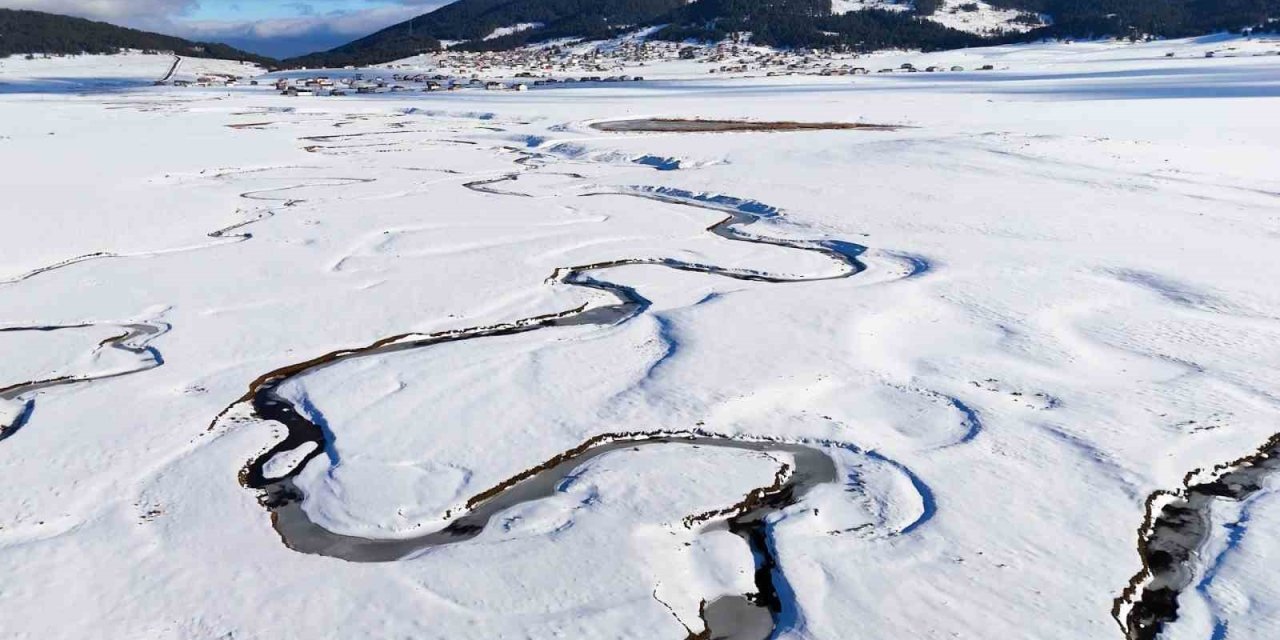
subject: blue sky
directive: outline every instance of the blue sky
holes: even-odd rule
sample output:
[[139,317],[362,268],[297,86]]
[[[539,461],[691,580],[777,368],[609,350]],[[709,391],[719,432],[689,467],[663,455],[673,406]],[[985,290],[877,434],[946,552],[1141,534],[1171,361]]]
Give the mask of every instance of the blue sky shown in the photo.
[[72,15],[199,40],[220,41],[254,52],[283,57],[331,48],[447,4],[450,0],[0,0],[0,7],[37,10]]

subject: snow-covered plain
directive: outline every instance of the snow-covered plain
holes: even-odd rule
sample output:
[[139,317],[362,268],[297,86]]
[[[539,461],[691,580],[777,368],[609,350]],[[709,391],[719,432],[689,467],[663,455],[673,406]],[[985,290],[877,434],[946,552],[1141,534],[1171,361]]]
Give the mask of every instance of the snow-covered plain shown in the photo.
[[[477,91],[297,99],[259,87],[188,89],[146,86],[168,68],[164,56],[118,56],[0,62],[0,153],[4,232],[0,237],[0,328],[81,327],[71,331],[4,331],[0,388],[34,379],[139,369],[126,375],[41,389],[22,429],[0,442],[0,637],[27,638],[615,638],[696,637],[701,604],[754,590],[752,548],[708,516],[775,482],[792,464],[787,454],[680,444],[620,448],[584,463],[547,496],[499,513],[479,535],[390,562],[359,563],[290,550],[240,472],[286,436],[283,424],[257,418],[244,396],[263,374],[395,336],[464,330],[615,303],[608,293],[553,277],[560,268],[643,257],[794,280],[756,281],[647,263],[594,270],[589,277],[627,287],[650,304],[625,322],[565,324],[344,359],[287,379],[277,392],[326,433],[324,450],[295,449],[266,461],[273,478],[308,460],[295,479],[307,518],[338,535],[401,539],[443,527],[476,495],[605,433],[696,431],[733,439],[806,444],[826,452],[839,473],[771,517],[767,535],[782,603],[773,632],[780,638],[1124,638],[1112,604],[1141,567],[1136,542],[1149,493],[1179,488],[1186,472],[1246,456],[1280,429],[1280,174],[1276,174],[1280,64],[1278,41],[1217,38],[1132,45],[1099,42],[876,56],[876,64],[995,64],[996,72],[711,79],[674,61],[645,69],[649,82],[502,93]],[[1214,531],[1169,637],[1280,638],[1274,573],[1257,568],[1277,553],[1275,482],[1249,500],[1214,511]],[[898,130],[709,134],[602,133],[590,123],[639,116],[900,124]],[[706,229],[735,210],[759,218],[739,231],[752,237],[859,244],[864,271],[846,278],[829,255],[731,239]],[[161,365],[143,368],[102,343],[139,322],[167,329],[148,340]]]

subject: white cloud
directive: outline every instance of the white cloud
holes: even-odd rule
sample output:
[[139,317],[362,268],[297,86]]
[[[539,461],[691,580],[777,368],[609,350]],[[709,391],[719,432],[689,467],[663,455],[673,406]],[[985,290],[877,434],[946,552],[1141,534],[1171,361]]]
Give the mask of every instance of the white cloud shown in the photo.
[[28,9],[78,16],[151,31],[204,41],[221,41],[249,50],[275,56],[290,56],[329,48],[366,35],[449,3],[452,0],[397,0],[398,4],[351,10],[316,11],[305,2],[296,3],[299,9],[297,17],[251,20],[198,20],[187,18],[199,5],[199,0],[0,0],[1,8]]
[[197,40],[224,42],[248,50],[276,57],[288,57],[329,49],[422,14],[446,2],[440,2],[436,5],[400,6],[387,6],[355,11],[333,12],[287,18],[266,19],[255,21],[188,20],[175,23],[166,32]]
[[0,7],[15,9],[26,9],[77,16],[113,22],[120,22],[141,19],[166,19],[187,14],[198,6],[198,0],[0,0]]
[[238,21],[194,20],[182,21],[176,25],[188,34],[206,39],[229,33],[265,38],[321,32],[359,37],[427,12],[429,8],[422,6],[388,6],[356,11],[306,15],[290,18],[278,18],[253,21]]

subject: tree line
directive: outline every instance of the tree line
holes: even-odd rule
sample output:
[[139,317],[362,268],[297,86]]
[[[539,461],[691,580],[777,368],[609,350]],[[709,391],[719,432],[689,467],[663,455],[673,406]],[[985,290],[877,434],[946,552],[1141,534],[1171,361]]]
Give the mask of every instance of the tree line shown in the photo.
[[192,42],[181,38],[142,31],[84,19],[35,11],[0,9],[0,58],[16,54],[95,54],[114,53],[123,49],[170,51],[185,56],[249,61],[269,66],[276,63],[274,59],[245,52],[221,43]]
[[[831,48],[859,51],[892,48],[935,50],[1042,39],[1129,36],[1183,37],[1231,29],[1276,30],[1280,13],[1280,0],[986,0],[996,7],[1052,16],[1052,24],[1023,33],[1007,33],[984,37],[949,29],[924,18],[940,9],[943,0],[914,0],[912,11],[866,10],[833,16],[829,0],[618,0],[461,0],[336,48],[279,62],[217,43],[202,43],[76,18],[33,11],[0,9],[0,57],[20,53],[111,53],[124,48],[171,51],[184,56],[247,60],[268,66],[315,67],[365,66],[443,49],[443,40],[462,41],[454,47],[463,50],[501,50],[558,38],[606,39],[644,25],[666,25],[655,37],[671,40],[716,41],[749,32],[754,43],[782,47]],[[484,41],[495,29],[523,23],[538,23],[542,26]]]

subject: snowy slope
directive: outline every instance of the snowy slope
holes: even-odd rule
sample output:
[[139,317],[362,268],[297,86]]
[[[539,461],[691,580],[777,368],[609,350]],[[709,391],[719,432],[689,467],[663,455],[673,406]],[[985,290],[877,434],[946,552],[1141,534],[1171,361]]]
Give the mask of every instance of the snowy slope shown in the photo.
[[[1003,32],[1024,32],[1045,24],[1049,18],[1017,10],[997,8],[980,0],[944,0],[936,11],[925,18],[947,27],[976,34],[987,35]],[[900,12],[914,10],[910,0],[832,0],[832,13],[836,15],[871,9]]]
[[[709,604],[758,590],[760,547],[775,560],[776,637],[819,638],[1123,638],[1111,606],[1140,567],[1137,536],[1151,492],[1178,489],[1186,472],[1241,458],[1277,432],[1280,374],[1280,183],[1275,170],[1278,41],[1221,37],[1134,45],[1095,42],[867,56],[860,65],[995,65],[991,72],[759,77],[711,77],[704,61],[660,61],[642,67],[648,82],[289,99],[264,86],[208,89],[148,86],[166,65],[154,55],[3,62],[0,68],[1,330],[0,389],[39,378],[123,374],[22,393],[23,427],[0,441],[7,490],[0,492],[0,635],[13,638],[686,637],[701,632]],[[266,461],[271,479],[292,474],[299,510],[320,540],[400,541],[446,528],[480,496],[587,444],[623,434],[700,433],[712,442],[630,442],[568,469],[543,495],[508,506],[461,540],[361,563],[286,536],[244,473],[290,431],[264,415],[252,392],[276,381],[278,396],[317,429],[322,446],[299,444]],[[1223,504],[1170,638],[1273,632],[1275,578],[1257,567],[1276,555],[1274,481],[1245,504]],[[603,132],[592,123],[641,116],[882,123],[899,129],[717,134]],[[807,450],[830,462],[831,476],[768,517],[756,544],[728,529],[733,510],[792,477]],[[108,342],[138,322],[166,328],[132,353]],[[857,256],[858,274],[829,252]],[[712,232],[727,215],[737,231]]]
[[903,1],[899,2],[891,0],[831,0],[831,13],[838,15],[853,12],[861,12],[868,9],[877,9],[883,12],[909,12],[913,7],[909,1]]
[[838,15],[861,10],[873,9],[887,11],[909,11],[913,9],[912,3],[905,1],[899,2],[892,0],[832,0],[831,12]]
[[1049,21],[1048,17],[1017,10],[996,8],[982,1],[948,0],[934,13],[928,19],[950,28],[977,34],[994,34],[1002,32],[1024,32],[1044,25]]
[[503,27],[496,28],[484,37],[483,40],[489,40],[531,29],[543,27],[543,23],[533,22],[525,22]]
[[[109,90],[145,86],[164,77],[174,62],[173,55],[147,54],[137,51],[128,51],[113,55],[75,55],[43,57],[27,60],[20,56],[0,58],[0,92]],[[174,79],[194,80],[200,75],[215,74],[242,78],[259,74],[264,70],[257,65],[235,61],[198,58],[183,58]]]

